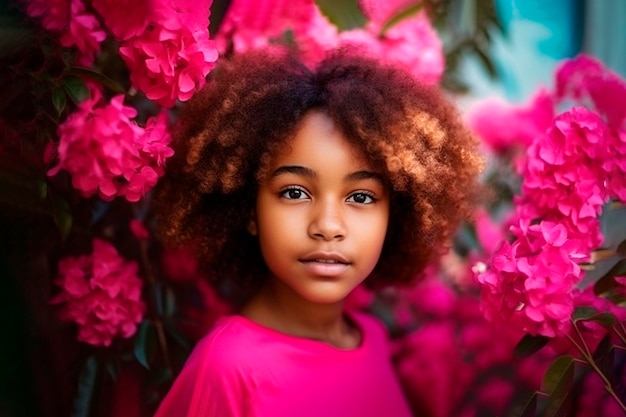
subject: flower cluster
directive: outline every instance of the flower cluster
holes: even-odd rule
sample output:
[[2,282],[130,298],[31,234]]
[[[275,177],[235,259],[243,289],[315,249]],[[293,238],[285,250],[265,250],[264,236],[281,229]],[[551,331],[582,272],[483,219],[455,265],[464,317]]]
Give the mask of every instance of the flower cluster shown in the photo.
[[250,6],[250,0],[234,0],[216,36],[216,41],[221,52],[225,52],[231,45],[235,52],[272,45],[291,36],[297,45],[304,61],[314,65],[330,49],[346,45],[357,46],[377,57],[404,66],[426,83],[437,83],[441,78],[444,67],[443,46],[438,36],[423,11],[405,19],[384,31],[384,24],[396,13],[402,12],[406,2],[392,2],[381,11],[373,1],[362,1],[360,5],[369,21],[365,27],[340,32],[322,13],[313,0],[299,0],[295,2],[265,0],[256,2],[255,8]]
[[[556,105],[564,103],[566,98],[574,101],[569,109],[555,117],[545,132],[537,132],[527,149],[524,162],[519,173],[523,181],[520,196],[515,198],[515,226],[511,227],[512,242],[505,241],[496,251],[488,269],[480,271],[478,279],[482,286],[482,301],[485,312],[492,319],[513,322],[529,333],[553,337],[568,331],[570,318],[575,306],[576,287],[585,277],[578,264],[590,261],[591,252],[602,244],[602,239],[599,217],[605,204],[612,199],[624,200],[624,173],[626,169],[626,131],[622,112],[618,117],[610,105],[623,98],[613,96],[624,91],[626,84],[589,57],[581,56],[563,64],[556,73],[557,89],[550,100]],[[545,116],[555,111],[543,105],[544,112],[535,125],[544,124]],[[534,104],[534,110],[543,108]]]
[[475,284],[471,281],[465,282],[466,286],[463,290],[447,281],[453,277],[433,269],[423,281],[413,288],[396,292],[393,302],[394,322],[410,329],[408,334],[396,339],[394,344],[396,369],[416,415],[426,414],[439,417],[489,415],[503,415],[513,398],[515,389],[533,387],[546,369],[543,361],[513,363],[513,349],[521,333],[514,327],[498,325],[487,321],[481,312],[475,293]]
[[[66,47],[74,47],[78,52],[75,64],[86,66],[93,64],[95,54],[100,51],[101,45],[110,32],[115,40],[120,42],[119,53],[130,71],[130,81],[135,88],[143,92],[147,97],[163,107],[172,107],[177,100],[186,101],[205,84],[205,79],[218,57],[217,50],[209,38],[208,27],[211,1],[198,2],[186,0],[172,1],[144,1],[82,0],[34,0],[26,4],[26,12],[32,17],[41,18],[42,27],[61,34],[60,43]],[[99,18],[105,23],[102,28]],[[94,15],[92,10],[99,14]]]
[[127,338],[135,334],[138,324],[142,319],[146,307],[141,298],[142,281],[137,275],[138,266],[135,262],[124,260],[110,243],[99,239],[93,239],[93,254],[64,258],[59,263],[58,278],[55,283],[63,290],[50,302],[62,305],[59,314],[62,320],[76,323],[78,327],[78,339],[95,346],[109,346],[114,338],[119,336]]
[[149,120],[144,130],[131,120],[137,113],[136,109],[123,104],[123,96],[117,96],[102,106],[99,92],[94,90],[93,98],[86,100],[79,105],[78,110],[69,116],[57,129],[60,140],[58,149],[59,163],[49,171],[49,175],[54,175],[63,169],[71,173],[73,186],[87,196],[98,194],[103,200],[111,200],[118,196],[124,196],[128,201],[135,202],[142,198],[148,190],[152,188],[163,173],[165,160],[173,154],[173,150],[167,146],[172,139],[167,129],[167,114],[163,113]]
[[89,66],[93,63],[95,54],[100,50],[100,44],[106,37],[106,33],[100,25],[97,18],[87,10],[82,0],[34,0],[27,3],[26,11],[30,16],[42,19],[42,27],[61,34],[60,43],[66,47],[75,47],[79,52],[77,59],[77,64]]

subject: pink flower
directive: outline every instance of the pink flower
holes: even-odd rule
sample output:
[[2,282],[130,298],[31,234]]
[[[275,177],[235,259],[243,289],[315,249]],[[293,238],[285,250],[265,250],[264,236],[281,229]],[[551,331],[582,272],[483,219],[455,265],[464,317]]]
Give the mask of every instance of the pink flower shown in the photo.
[[69,26],[63,33],[59,43],[66,47],[76,47],[80,53],[76,63],[87,66],[93,64],[94,56],[100,49],[100,44],[106,37],[106,33],[102,30],[96,17],[86,11],[84,5],[81,0],[71,0],[71,13],[69,21]]
[[106,26],[118,40],[125,40],[131,37],[136,36],[143,32],[149,24],[149,22],[155,19],[155,5],[158,4],[158,0],[92,0],[92,6],[102,18]]
[[401,348],[396,361],[397,372],[407,394],[407,398],[412,402],[417,416],[419,410],[428,410],[427,415],[435,417],[452,417],[454,411],[470,387],[474,374],[469,364],[465,362],[456,342],[455,329],[449,322],[426,324],[418,330],[403,338]]
[[373,20],[363,29],[355,29],[343,32],[339,36],[341,45],[348,45],[360,47],[371,54],[385,60],[402,66],[413,74],[424,83],[433,84],[438,83],[443,73],[444,65],[443,47],[440,39],[424,12],[420,12],[415,16],[405,19],[393,26],[381,35],[382,27],[385,22]]
[[513,106],[500,99],[489,99],[478,103],[468,112],[467,121],[472,130],[476,133],[492,152],[500,155],[510,151],[514,151],[518,148],[524,151],[532,143],[536,136],[544,133],[552,124],[554,116],[554,99],[546,90],[539,90],[534,96],[529,104],[525,106]]
[[209,37],[207,25],[208,21],[209,9],[201,7],[196,10],[188,7],[181,9],[177,8],[180,2],[166,3],[162,4],[155,18],[146,29],[122,42],[119,49],[119,53],[129,69],[131,82],[134,86],[145,93],[147,97],[163,107],[172,107],[177,100],[185,101],[190,99],[193,94],[205,84],[205,79],[218,57],[218,53]]
[[608,125],[614,128],[622,128],[626,115],[626,82],[616,74],[606,69],[601,62],[587,55],[580,55],[574,59],[566,60],[556,71],[556,95],[561,101],[570,98],[580,103],[590,100],[590,107],[595,105],[595,110],[606,117]]
[[569,327],[569,319],[573,311],[572,287],[582,278],[581,270],[577,263],[581,255],[580,242],[569,238],[565,227],[560,224],[543,221],[532,226],[520,220],[519,226],[512,229],[517,239],[513,243],[505,242],[496,253],[489,268],[477,277],[482,286],[481,301],[486,317],[497,322],[506,322],[532,334],[540,334],[551,337],[567,331]]
[[105,200],[111,200],[118,196],[124,196],[130,201],[138,201],[156,184],[158,177],[163,174],[165,159],[172,155],[173,151],[167,146],[172,139],[166,129],[167,115],[163,112],[156,117],[149,120],[145,129],[138,126],[130,119],[136,117],[136,109],[123,105],[123,96],[116,96],[108,104],[100,105],[100,94],[95,90],[94,97],[80,104],[78,109],[59,125],[58,132],[60,140],[58,150],[59,164],[49,171],[49,175],[56,175],[62,168],[72,175],[72,184],[87,197],[97,193]]
[[150,237],[150,233],[146,228],[141,220],[137,219],[132,219],[130,222],[129,227],[134,236],[139,240],[148,240]]
[[215,38],[220,52],[224,53],[232,46],[236,54],[251,49],[264,48],[272,44],[279,43],[285,44],[287,36],[292,35],[304,61],[312,65],[322,59],[326,51],[333,48],[337,45],[337,30],[320,11],[313,0],[278,1],[270,0],[253,1],[249,0],[233,0]]
[[99,239],[93,239],[93,254],[65,258],[59,261],[58,277],[55,283],[61,287],[62,291],[50,301],[54,304],[60,304],[59,316],[62,320],[76,323],[78,327],[78,340],[97,346],[109,346],[115,337],[130,338],[136,331],[137,325],[142,319],[146,307],[141,298],[142,281],[137,275],[138,266],[135,262],[124,260],[110,243]]
[[41,24],[43,28],[52,31],[60,31],[66,28],[70,19],[70,0],[22,0],[22,2],[26,4],[26,12],[30,17],[41,18]]

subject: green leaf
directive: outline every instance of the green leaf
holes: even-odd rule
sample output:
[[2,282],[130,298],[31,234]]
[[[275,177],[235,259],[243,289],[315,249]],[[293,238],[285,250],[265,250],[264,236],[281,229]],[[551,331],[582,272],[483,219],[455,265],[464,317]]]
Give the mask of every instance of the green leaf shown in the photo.
[[575,364],[573,357],[569,355],[563,355],[556,359],[545,373],[541,386],[541,391],[545,393],[554,399],[563,397],[569,390],[572,384],[574,376]]
[[67,94],[73,102],[73,103],[77,105],[91,96],[88,88],[85,83],[80,77],[69,75],[63,78],[62,85]]
[[573,320],[585,320],[590,318],[598,314],[599,313],[597,309],[593,307],[576,307],[572,316]]
[[388,30],[399,23],[404,20],[412,17],[416,15],[421,11],[423,7],[423,3],[418,3],[402,10],[393,16],[382,25],[380,36],[384,36]]
[[99,364],[95,356],[90,356],[86,361],[80,374],[79,379],[78,391],[74,401],[74,409],[71,417],[89,417],[97,379]]
[[164,328],[168,335],[172,337],[174,341],[176,341],[186,352],[190,352],[192,347],[191,343],[188,340],[179,329],[176,325],[169,320],[164,320]]
[[52,93],[52,102],[54,107],[57,112],[57,115],[60,116],[63,112],[66,106],[67,100],[67,96],[65,90],[61,88],[56,88]]
[[321,12],[328,18],[328,20],[332,23],[341,31],[364,27],[367,22],[367,19],[358,5],[358,0],[314,0]]
[[611,313],[607,312],[603,312],[586,318],[582,318],[575,320],[576,322],[581,321],[592,321],[598,323],[604,327],[609,328],[616,324],[619,320]]
[[594,284],[594,293],[599,297],[605,298],[607,299],[616,305],[621,306],[626,306],[626,289],[623,284],[616,281],[615,276],[623,276],[626,272],[626,260],[621,260],[615,265],[601,278]]
[[101,73],[90,68],[81,67],[73,66],[65,73],[72,76],[84,77],[89,78],[95,80],[99,82],[108,88],[115,93],[121,94],[125,94],[124,88],[118,83],[112,79],[105,75]]
[[146,369],[150,369],[150,354],[153,349],[153,343],[156,338],[154,326],[148,321],[144,320],[141,324],[135,338],[134,351],[134,355],[138,362]]
[[517,344],[514,351],[515,357],[520,358],[527,357],[532,355],[542,349],[551,339],[549,337],[541,335],[534,335],[526,334]]
[[51,196],[52,206],[51,211],[52,217],[63,239],[67,238],[71,229],[73,222],[72,212],[68,202],[56,193],[51,193],[50,198]]
[[518,403],[514,403],[509,414],[507,414],[511,417],[535,417],[536,413],[537,405],[537,394],[535,391],[527,400]]

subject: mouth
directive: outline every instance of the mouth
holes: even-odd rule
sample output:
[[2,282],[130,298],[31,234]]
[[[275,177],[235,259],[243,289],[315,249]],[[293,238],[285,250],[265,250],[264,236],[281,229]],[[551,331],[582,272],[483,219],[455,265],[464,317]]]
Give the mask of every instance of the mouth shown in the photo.
[[352,264],[345,257],[337,253],[313,253],[299,260],[304,263],[312,263],[331,264],[336,264],[347,265]]

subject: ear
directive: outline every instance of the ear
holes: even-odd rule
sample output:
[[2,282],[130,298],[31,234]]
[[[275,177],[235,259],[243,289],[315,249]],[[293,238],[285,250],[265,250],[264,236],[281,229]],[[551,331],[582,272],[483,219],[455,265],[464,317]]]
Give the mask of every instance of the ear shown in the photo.
[[257,236],[258,232],[257,222],[256,217],[256,213],[253,211],[250,215],[247,226],[247,231],[253,236]]

